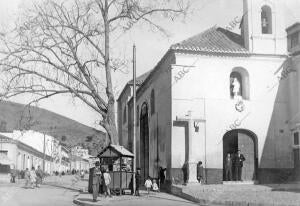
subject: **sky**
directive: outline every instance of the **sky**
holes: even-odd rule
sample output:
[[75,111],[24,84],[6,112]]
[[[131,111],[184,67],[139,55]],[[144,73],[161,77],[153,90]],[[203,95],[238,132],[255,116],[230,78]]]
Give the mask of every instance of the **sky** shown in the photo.
[[[168,38],[143,27],[136,27],[132,30],[128,32],[116,42],[117,48],[127,59],[131,59],[132,45],[135,44],[137,48],[137,75],[141,75],[154,67],[163,56],[171,45],[181,41],[199,33],[215,25],[223,27],[229,26],[229,23],[237,17],[241,17],[243,12],[243,0],[191,0],[192,4],[188,14],[185,19],[177,19],[174,21],[161,20],[163,27],[171,34]],[[38,106],[57,113],[92,127],[97,127],[96,120],[99,120],[99,115],[83,104],[79,102],[75,102],[67,96],[59,96],[55,98],[44,100]],[[0,27],[12,23],[14,18],[27,6],[33,1],[31,0],[0,0]],[[299,15],[296,9],[300,7],[300,0],[289,0],[285,2],[287,9],[287,27],[299,19]],[[132,78],[132,69],[130,63],[124,73],[118,72],[114,73],[114,82],[116,87],[117,93],[120,93],[126,82]],[[27,98],[23,96],[13,100],[17,102],[24,103]],[[232,31],[239,33],[238,26]]]

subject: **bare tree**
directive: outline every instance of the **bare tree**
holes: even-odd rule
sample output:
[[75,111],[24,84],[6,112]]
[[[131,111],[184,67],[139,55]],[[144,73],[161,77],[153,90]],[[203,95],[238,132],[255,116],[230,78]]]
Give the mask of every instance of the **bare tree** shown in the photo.
[[3,90],[2,97],[9,98],[24,94],[32,94],[35,102],[58,95],[67,94],[82,101],[94,110],[100,114],[99,124],[105,129],[112,144],[118,144],[115,116],[115,99],[113,91],[112,72],[122,68],[124,62],[119,59],[111,57],[111,51],[118,48],[111,48],[112,38],[117,37],[137,24],[144,23],[161,32],[166,32],[159,24],[155,23],[154,19],[158,20],[161,17],[173,19],[185,13],[187,8],[186,0],[177,1],[141,0],[74,0],[62,1],[49,0],[35,4],[32,8],[25,11],[16,23],[15,29],[1,34],[1,73]]

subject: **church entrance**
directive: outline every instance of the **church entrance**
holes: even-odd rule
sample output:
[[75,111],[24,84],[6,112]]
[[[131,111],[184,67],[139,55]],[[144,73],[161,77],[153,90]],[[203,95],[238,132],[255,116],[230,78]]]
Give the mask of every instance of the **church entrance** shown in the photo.
[[[237,163],[234,162],[237,160],[237,153],[239,149],[241,154],[245,157],[245,161],[243,161],[243,165],[241,171],[241,180],[246,181],[252,181],[256,180],[256,175],[258,162],[257,145],[257,137],[253,132],[246,130],[241,129],[233,130],[226,133],[223,137],[223,181],[227,181],[232,180],[230,181],[238,180],[238,174]],[[230,168],[228,164],[228,154],[230,154],[231,163],[232,163]],[[231,169],[231,174],[227,171]]]
[[140,125],[140,158],[141,176],[142,180],[144,180],[148,177],[149,173],[149,132],[148,113],[148,107],[146,103],[144,103],[141,108]]

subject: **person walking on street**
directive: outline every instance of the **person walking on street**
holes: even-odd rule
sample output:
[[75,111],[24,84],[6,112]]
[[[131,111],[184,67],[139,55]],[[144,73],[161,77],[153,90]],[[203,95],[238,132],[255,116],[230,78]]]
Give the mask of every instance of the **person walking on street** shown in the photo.
[[225,181],[231,181],[232,179],[232,160],[231,155],[232,154],[228,153],[225,159]]
[[43,176],[43,172],[40,167],[39,165],[38,168],[36,171],[36,187],[40,187],[41,183],[42,185]]
[[110,191],[110,187],[111,179],[110,174],[109,174],[107,169],[105,169],[104,172],[103,176],[104,182],[103,187],[104,185],[104,190],[105,196],[106,198],[108,194],[110,198],[111,196],[112,198]]
[[33,166],[30,171],[30,180],[31,188],[34,189],[34,185],[36,184],[36,174],[35,169]]
[[240,150],[238,150],[236,155],[235,156],[234,164],[235,166],[235,180],[238,181],[242,181],[241,176],[242,176],[242,172],[243,162],[246,160],[243,154],[241,154]]
[[99,187],[101,182],[102,174],[100,170],[100,163],[98,162],[95,163],[95,168],[93,174],[93,202],[96,202],[97,200],[97,199],[99,192]]
[[202,161],[199,161],[197,165],[197,179],[200,184],[203,184],[203,168]]
[[11,170],[11,183],[15,183],[15,179],[17,174],[16,171],[14,164],[13,167]]
[[29,187],[30,183],[30,173],[27,167],[24,174],[25,182],[25,188],[27,189]]
[[149,175],[145,182],[145,186],[147,190],[147,198],[149,196],[150,190],[152,186],[152,182],[150,177]]

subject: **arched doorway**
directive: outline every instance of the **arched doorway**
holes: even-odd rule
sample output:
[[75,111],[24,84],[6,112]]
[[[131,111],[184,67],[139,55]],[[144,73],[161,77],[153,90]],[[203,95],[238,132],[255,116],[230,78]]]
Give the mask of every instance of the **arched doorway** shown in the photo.
[[148,107],[146,103],[143,103],[142,108],[141,106],[140,123],[140,160],[141,172],[142,180],[145,180],[146,176],[147,178],[149,174],[149,132],[148,113]]
[[[245,181],[255,181],[257,177],[258,158],[257,141],[257,136],[252,132],[248,130],[242,129],[235,129],[237,130],[232,130],[227,132],[223,137],[223,180],[225,180],[225,159],[228,153],[232,154],[231,155],[231,156],[235,155],[238,150],[242,151],[241,152],[244,156],[246,160],[243,162],[242,175],[242,180]],[[234,163],[232,166],[232,170],[233,180],[235,180],[236,174],[235,175]]]

